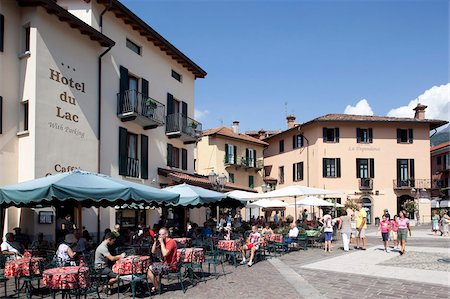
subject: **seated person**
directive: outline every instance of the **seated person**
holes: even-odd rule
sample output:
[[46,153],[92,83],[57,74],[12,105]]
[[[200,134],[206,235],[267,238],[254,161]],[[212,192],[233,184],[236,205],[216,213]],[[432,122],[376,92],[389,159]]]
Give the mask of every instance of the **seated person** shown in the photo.
[[246,263],[245,250],[250,250],[251,253],[248,265],[250,267],[252,266],[254,262],[253,261],[255,253],[259,248],[259,246],[262,241],[260,233],[257,232],[257,226],[252,226],[252,231],[246,241],[246,245],[242,246],[241,249],[242,259],[241,264],[245,264]]
[[27,249],[29,244],[30,244],[30,239],[28,235],[21,232],[21,228],[19,227],[15,227],[17,228],[14,228],[15,233],[14,238],[16,242],[20,244],[22,248]]
[[49,243],[47,240],[44,240],[44,236],[42,232],[39,232],[37,235],[35,242],[34,240],[31,246],[32,250],[36,250],[38,252],[42,252],[49,249],[50,248]]
[[125,257],[127,255],[124,253],[114,256],[109,253],[108,247],[114,244],[117,238],[113,233],[110,232],[105,235],[105,239],[100,244],[97,248],[95,252],[95,268],[102,268],[102,274],[107,275],[109,279],[108,284],[110,286],[116,282],[117,282],[117,274],[113,272],[109,266],[109,262],[113,263],[118,260]]
[[298,236],[299,231],[295,223],[291,223],[290,225],[290,229],[288,234],[288,238],[286,238],[285,243],[287,244],[284,249],[287,250],[288,250],[288,245],[294,242],[295,240]]
[[89,244],[87,240],[82,236],[82,232],[80,230],[76,230],[75,233],[75,237],[77,241],[76,240],[76,245],[74,249],[77,252],[82,253],[86,252],[89,248]]
[[264,237],[267,241],[269,237],[274,234],[272,229],[270,227],[269,223],[266,223],[264,228],[263,228],[261,233],[262,237]]
[[164,261],[160,262],[152,263],[147,273],[148,280],[153,284],[152,292],[157,292],[159,287],[160,275],[164,272],[168,270],[177,270],[177,245],[175,241],[169,237],[169,232],[167,228],[161,228],[159,231],[159,235],[157,240],[153,243],[152,248],[152,255],[159,252],[162,254]]
[[211,228],[209,227],[207,222],[205,222],[201,232],[202,236],[207,237],[211,237],[213,233]]
[[67,234],[64,239],[64,240],[59,246],[56,252],[56,257],[57,257],[60,264],[59,266],[66,266],[69,262],[75,258],[76,253],[72,248],[76,243],[77,241],[74,234]]
[[14,234],[8,232],[5,236],[5,240],[0,246],[2,253],[3,254],[9,256],[8,258],[11,259],[21,258],[22,256],[20,252],[19,253],[20,245],[14,241]]

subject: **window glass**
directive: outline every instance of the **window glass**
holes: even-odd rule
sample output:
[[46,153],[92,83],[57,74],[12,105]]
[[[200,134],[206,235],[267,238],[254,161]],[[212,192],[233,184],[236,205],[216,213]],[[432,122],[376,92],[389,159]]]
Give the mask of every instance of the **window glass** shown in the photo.
[[128,39],[126,39],[126,47],[134,52],[139,55],[141,54],[141,47],[135,43]]

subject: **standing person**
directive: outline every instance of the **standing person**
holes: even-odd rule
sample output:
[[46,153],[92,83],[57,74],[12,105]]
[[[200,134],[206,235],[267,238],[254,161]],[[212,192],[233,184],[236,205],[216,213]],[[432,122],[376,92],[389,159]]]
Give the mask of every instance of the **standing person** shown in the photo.
[[157,292],[159,287],[160,275],[164,272],[170,270],[177,270],[177,245],[175,241],[169,237],[169,232],[167,228],[164,227],[159,230],[159,235],[157,241],[154,242],[152,246],[152,255],[160,251],[165,261],[161,262],[152,263],[148,270],[147,275],[148,278],[153,285],[152,292]]
[[400,211],[398,219],[397,217],[398,231],[398,240],[400,243],[400,247],[401,247],[400,251],[400,255],[402,255],[405,253],[407,237],[409,230],[409,236],[411,236],[411,232],[410,227],[409,220],[406,216],[406,212],[407,211],[404,210]]
[[394,244],[395,245],[391,247],[397,249],[398,249],[398,226],[397,222],[398,216],[396,215],[395,214],[393,220],[389,221],[391,222],[391,228],[390,233],[392,241],[393,239]]
[[308,212],[307,214],[307,209],[304,209],[302,213],[302,221],[306,221],[307,220]]
[[113,233],[109,232],[105,235],[104,242],[103,240],[97,248],[95,252],[95,267],[98,267],[102,269],[102,275],[109,277],[108,285],[110,286],[117,282],[117,274],[112,271],[108,264],[111,262],[113,263],[120,259],[125,257],[127,255],[124,253],[117,255],[113,256],[109,251],[108,247],[114,244],[117,238]]
[[[356,208],[358,212],[358,215],[356,219],[356,228],[357,232],[356,239],[356,245],[355,249],[367,250],[366,249],[366,235],[365,237],[367,225],[366,221],[367,219],[367,215],[366,211],[362,208],[362,204],[361,203],[357,203]],[[362,247],[360,247],[360,246],[362,242]]]
[[388,249],[389,233],[391,226],[390,222],[387,217],[385,213],[382,217],[382,221],[381,219],[378,229],[378,233],[379,232],[381,231],[382,239],[384,246],[385,252],[389,253],[388,252]]
[[76,225],[71,221],[71,215],[69,214],[67,214],[61,224],[60,230],[62,231],[64,236],[67,234],[73,234],[76,229]]
[[440,217],[441,216],[437,215],[436,210],[433,210],[432,213],[432,219],[431,217],[432,225],[432,231],[436,236],[438,229],[439,231],[439,223]]
[[325,237],[324,251],[327,252],[331,252],[331,245],[332,241],[333,229],[334,222],[330,214],[332,212],[330,211],[329,211],[318,221],[323,224]]
[[245,249],[246,250],[250,250],[250,257],[249,261],[247,265],[250,267],[255,263],[253,261],[255,253],[259,248],[259,246],[261,239],[261,235],[257,231],[257,226],[253,225],[255,226],[252,226],[252,230],[246,241],[246,245],[243,245],[241,248],[242,260],[240,264],[242,265],[246,263]]
[[343,250],[345,251],[349,251],[349,244],[351,232],[351,218],[347,213],[347,211],[342,211],[342,215],[338,218],[340,219],[338,228],[341,232],[342,239],[343,243]]
[[279,220],[278,213],[278,211],[275,211],[275,214],[273,219],[275,224],[278,224]]
[[389,209],[384,209],[384,214],[382,215],[385,215],[388,221],[389,219],[390,221],[391,216],[390,218],[390,214],[388,210]]
[[447,213],[448,213],[448,211],[444,209],[440,212],[441,233],[441,236],[448,236],[449,234],[449,226],[450,218]]

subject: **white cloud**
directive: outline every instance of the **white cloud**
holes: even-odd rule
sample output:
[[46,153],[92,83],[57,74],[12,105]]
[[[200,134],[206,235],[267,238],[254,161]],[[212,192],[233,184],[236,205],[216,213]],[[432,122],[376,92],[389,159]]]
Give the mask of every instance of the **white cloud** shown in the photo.
[[427,90],[422,94],[415,99],[410,101],[407,105],[392,109],[388,112],[387,116],[398,117],[414,117],[414,113],[413,108],[415,108],[418,103],[428,106],[425,113],[425,117],[428,119],[440,119],[450,121],[450,83],[439,86],[434,86]]
[[370,115],[370,116],[374,114],[372,109],[367,100],[365,99],[361,99],[355,106],[347,105],[347,107],[345,109],[344,114],[363,115]]
[[209,111],[207,110],[201,110],[195,109],[194,114],[196,116],[194,116],[196,120],[200,120],[204,117],[209,114]]

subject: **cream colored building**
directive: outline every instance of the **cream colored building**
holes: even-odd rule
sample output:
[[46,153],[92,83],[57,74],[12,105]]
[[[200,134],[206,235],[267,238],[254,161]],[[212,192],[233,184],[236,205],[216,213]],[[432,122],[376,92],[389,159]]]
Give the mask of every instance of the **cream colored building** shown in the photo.
[[[117,0],[107,1],[62,0],[16,1],[0,1],[0,134],[0,185],[7,185],[77,168],[109,175],[156,187],[173,184],[171,179],[158,174],[159,169],[194,172],[194,144],[201,135],[201,124],[194,120],[195,79],[206,77],[206,72]],[[5,232],[20,225],[26,234],[33,235],[40,231],[49,236],[53,234],[55,226],[38,224],[38,211],[54,211],[60,216],[64,213],[72,213],[78,222],[81,216],[84,224],[92,233],[110,227],[117,221],[115,208],[101,208],[100,226],[97,226],[98,209],[92,208],[57,207],[40,209],[10,208],[4,213]],[[134,224],[143,221],[150,225],[158,220],[159,215],[156,210],[135,211],[126,209],[120,216]]]
[[[340,193],[332,196],[337,202],[344,203],[349,199],[361,202],[368,211],[368,221],[373,224],[375,217],[381,217],[384,209],[388,209],[391,215],[397,214],[405,200],[424,197],[424,193],[429,195],[432,185],[430,181],[429,132],[446,123],[445,121],[424,119],[425,106],[420,105],[416,110],[415,118],[401,118],[374,116],[364,116],[340,114],[328,114],[302,124],[295,124],[295,116],[288,116],[288,129],[263,140],[269,143],[264,153],[265,177],[279,188],[293,184],[335,190]],[[430,202],[419,204],[420,221],[430,221]],[[288,209],[287,214],[294,215],[294,209]]]

